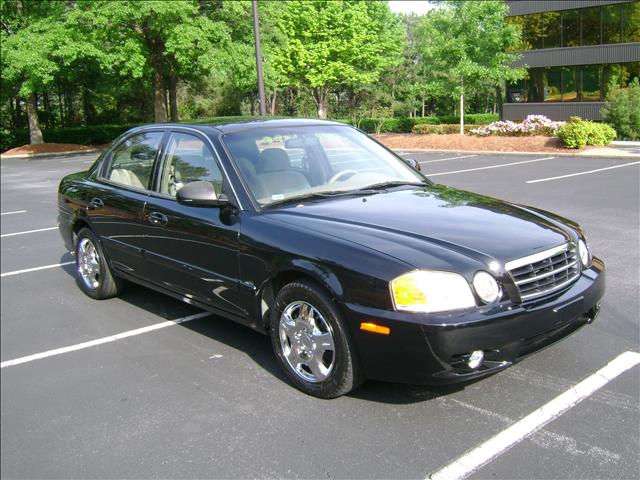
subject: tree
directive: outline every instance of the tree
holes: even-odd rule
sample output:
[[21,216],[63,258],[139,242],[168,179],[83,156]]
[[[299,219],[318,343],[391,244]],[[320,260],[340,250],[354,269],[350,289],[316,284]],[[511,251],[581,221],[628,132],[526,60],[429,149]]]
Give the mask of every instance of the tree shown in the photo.
[[47,87],[51,85],[62,69],[71,67],[73,63],[87,53],[82,47],[83,43],[80,38],[75,38],[65,19],[65,4],[61,2],[27,2],[17,0],[13,2],[2,2],[2,57],[1,61],[3,88],[17,93],[26,100],[30,140],[31,144],[43,143],[43,137],[38,116],[38,106],[37,95],[46,91]]
[[280,29],[287,38],[288,48],[281,57],[274,59],[276,69],[292,81],[310,89],[320,118],[327,118],[328,96],[331,89],[341,86],[359,87],[377,81],[382,71],[391,64],[398,62],[403,42],[402,32],[398,20],[390,11],[386,2],[348,1],[287,1],[278,23]]
[[423,64],[432,72],[431,84],[433,88],[450,92],[459,99],[460,133],[464,134],[465,91],[487,82],[499,87],[504,81],[513,81],[524,77],[527,70],[510,66],[519,56],[508,51],[519,43],[521,35],[517,26],[506,21],[507,5],[503,2],[472,0],[468,1],[448,0],[442,3],[442,8],[434,9],[424,16],[417,36]]
[[[196,78],[216,70],[223,70],[229,65],[229,56],[225,53],[229,42],[228,28],[221,22],[217,22],[208,17],[202,4],[192,0],[178,0],[170,2],[145,0],[141,1],[122,0],[118,2],[106,1],[80,2],[73,15],[78,25],[100,50],[99,58],[104,69],[113,69],[122,76],[131,76],[135,78],[150,77],[153,85],[154,118],[156,122],[166,122],[168,109],[173,122],[178,120],[177,83],[180,78]],[[168,86],[170,101],[167,107],[166,92]]]

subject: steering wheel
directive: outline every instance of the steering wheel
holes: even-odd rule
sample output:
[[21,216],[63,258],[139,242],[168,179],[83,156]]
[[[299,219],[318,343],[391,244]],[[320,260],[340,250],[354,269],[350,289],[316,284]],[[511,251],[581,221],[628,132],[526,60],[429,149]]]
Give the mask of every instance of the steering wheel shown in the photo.
[[351,169],[347,169],[339,172],[334,175],[328,180],[328,184],[331,184],[344,177],[348,175],[349,177],[353,175],[359,173],[356,171]]

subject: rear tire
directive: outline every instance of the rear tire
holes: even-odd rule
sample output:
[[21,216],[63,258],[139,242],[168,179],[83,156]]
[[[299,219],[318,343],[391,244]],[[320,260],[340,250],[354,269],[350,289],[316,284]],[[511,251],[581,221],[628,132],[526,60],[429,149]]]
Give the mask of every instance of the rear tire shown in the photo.
[[348,393],[360,385],[363,379],[357,358],[346,324],[337,308],[326,292],[308,280],[299,280],[286,285],[278,292],[270,317],[270,336],[277,361],[293,385],[303,392],[313,396],[326,399],[335,398]]
[[109,266],[100,243],[94,233],[89,228],[82,228],[78,233],[76,241],[76,261],[77,281],[78,285],[83,292],[91,298],[99,300],[111,298],[116,296],[122,291],[123,285],[123,281],[114,275]]

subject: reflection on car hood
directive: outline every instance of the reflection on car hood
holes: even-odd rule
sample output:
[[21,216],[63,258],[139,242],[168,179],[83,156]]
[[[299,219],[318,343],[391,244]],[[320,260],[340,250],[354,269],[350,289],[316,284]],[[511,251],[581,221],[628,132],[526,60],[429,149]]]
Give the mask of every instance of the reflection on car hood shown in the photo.
[[268,213],[287,223],[351,241],[385,253],[417,267],[448,268],[460,254],[483,262],[494,259],[504,262],[562,244],[571,238],[570,234],[554,221],[522,207],[488,197],[443,186],[434,186],[392,190],[364,197],[348,197],[313,201],[274,210]]

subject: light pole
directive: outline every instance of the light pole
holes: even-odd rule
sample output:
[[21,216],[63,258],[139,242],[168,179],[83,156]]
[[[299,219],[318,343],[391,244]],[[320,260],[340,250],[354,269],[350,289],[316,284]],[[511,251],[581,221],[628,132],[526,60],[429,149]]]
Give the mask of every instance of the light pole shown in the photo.
[[266,114],[265,94],[263,73],[261,48],[260,39],[260,35],[257,0],[252,0],[253,21],[255,42],[256,58],[256,64],[259,98],[259,106],[260,116],[265,116]]

